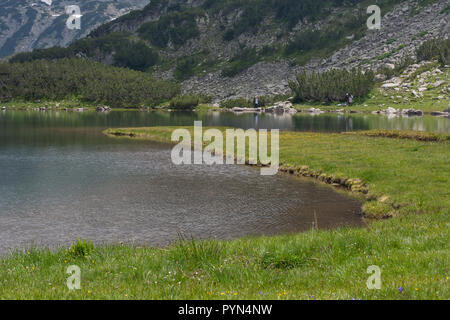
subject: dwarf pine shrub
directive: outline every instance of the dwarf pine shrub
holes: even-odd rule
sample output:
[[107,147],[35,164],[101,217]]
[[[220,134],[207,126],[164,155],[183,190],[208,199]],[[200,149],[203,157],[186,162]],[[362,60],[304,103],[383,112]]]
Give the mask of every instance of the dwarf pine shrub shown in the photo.
[[289,82],[289,86],[294,94],[294,98],[296,102],[307,101],[330,102],[345,100],[346,93],[352,94],[355,98],[362,97],[368,94],[373,87],[374,83],[374,73],[371,71],[364,72],[359,69],[354,69],[350,71],[346,70],[333,69],[322,73],[316,72],[311,73],[303,72],[296,76],[296,80]]
[[184,110],[191,110],[198,106],[200,102],[200,100],[199,96],[195,95],[182,95],[184,96],[180,96],[173,98],[170,102],[170,107],[171,109]]
[[438,59],[441,64],[445,65],[450,63],[450,39],[444,39],[436,38],[424,42],[416,51],[416,54],[418,61]]

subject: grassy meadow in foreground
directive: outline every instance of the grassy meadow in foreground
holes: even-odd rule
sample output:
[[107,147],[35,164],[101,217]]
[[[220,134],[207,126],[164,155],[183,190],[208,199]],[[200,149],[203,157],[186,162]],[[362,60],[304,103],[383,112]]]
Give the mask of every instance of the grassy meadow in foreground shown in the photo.
[[[375,137],[364,134],[325,134],[290,132],[281,132],[280,137],[280,161],[286,166],[297,168],[305,165],[317,172],[352,178],[359,178],[370,188],[363,208],[367,215],[374,217],[392,216],[391,219],[372,222],[365,228],[342,228],[328,231],[312,230],[299,234],[270,237],[244,238],[231,241],[181,241],[166,248],[154,248],[126,245],[94,247],[79,245],[73,249],[61,249],[56,251],[40,250],[13,253],[0,259],[0,298],[103,299],[449,299],[449,235],[450,207],[448,190],[450,149],[447,136],[432,142],[384,137],[382,133]],[[127,135],[133,134],[135,138],[168,142],[174,127],[111,129],[106,133]],[[69,291],[66,286],[66,268],[70,265],[78,265],[82,271],[81,290]],[[381,267],[382,290],[368,290],[366,284],[368,278],[367,269],[371,264]]]

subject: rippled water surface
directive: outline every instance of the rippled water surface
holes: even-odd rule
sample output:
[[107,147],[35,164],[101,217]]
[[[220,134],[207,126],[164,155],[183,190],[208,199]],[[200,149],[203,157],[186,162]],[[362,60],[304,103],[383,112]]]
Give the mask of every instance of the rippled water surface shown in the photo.
[[[240,166],[173,166],[170,160],[170,148],[166,145],[135,141],[111,139],[101,134],[102,130],[109,127],[149,126],[154,125],[192,125],[194,120],[201,119],[205,125],[224,125],[247,128],[251,127],[327,131],[337,131],[372,128],[364,117],[308,116],[265,116],[223,114],[114,112],[108,114],[51,112],[46,113],[10,111],[0,113],[0,253],[36,245],[52,247],[69,244],[79,237],[101,242],[131,242],[163,245],[177,239],[180,233],[188,237],[228,239],[248,235],[277,234],[310,229],[315,218],[322,229],[345,225],[361,225],[359,203],[324,186],[285,175],[262,177],[257,169]],[[410,129],[431,126],[437,131],[448,132],[448,120],[413,122],[400,119],[395,124],[379,117],[377,122]]]

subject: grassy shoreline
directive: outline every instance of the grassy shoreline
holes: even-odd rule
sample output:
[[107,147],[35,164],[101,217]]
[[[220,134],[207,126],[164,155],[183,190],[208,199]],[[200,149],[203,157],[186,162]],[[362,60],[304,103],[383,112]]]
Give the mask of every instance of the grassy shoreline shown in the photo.
[[[312,102],[297,104],[293,106],[298,112],[307,112],[311,108],[317,108],[326,113],[337,113],[335,112],[370,114],[375,111],[379,111],[386,110],[389,106],[398,110],[412,108],[423,111],[423,115],[429,115],[435,112],[441,112],[450,107],[449,99],[435,100],[434,98],[437,93],[428,93],[421,99],[416,101],[400,102],[394,103],[390,98],[385,96],[378,92],[379,88],[376,88],[370,93],[368,98],[359,102],[357,101],[349,106],[338,106],[337,103],[331,104],[323,104],[316,102]],[[75,99],[73,100],[51,101],[41,101],[37,102],[27,101],[12,101],[0,103],[0,106],[5,106],[11,110],[32,110],[38,108],[45,107],[50,110],[60,110],[82,108],[89,110],[96,110],[97,106],[103,107],[103,104],[95,104],[85,103]],[[158,107],[145,107],[139,108],[135,107],[125,108],[111,108],[111,111],[125,111],[148,110],[169,110],[169,103],[165,102]],[[227,112],[231,110],[219,107],[210,104],[199,104],[193,111],[205,112],[208,111],[218,111]]]
[[[309,133],[284,131],[280,133],[280,160],[281,170],[294,174],[314,178],[322,182],[344,186],[352,191],[364,193],[367,201],[363,209],[367,216],[372,218],[385,217],[420,211],[423,205],[422,186],[429,184],[430,194],[438,198],[447,198],[447,204],[450,206],[445,184],[448,180],[446,173],[450,151],[448,143],[450,135],[408,131],[373,130],[349,133]],[[176,127],[154,127],[150,128],[129,128],[107,129],[103,133],[112,136],[171,143],[171,133]],[[440,200],[425,203],[438,211],[444,208],[437,205]],[[185,127],[192,132],[192,127]],[[227,128],[220,127],[221,132]]]
[[[0,258],[0,298],[71,299],[449,299],[449,230],[450,206],[448,189],[450,145],[445,141],[430,141],[359,134],[329,134],[282,132],[280,136],[280,162],[298,175],[306,165],[315,178],[326,176],[358,178],[368,187],[364,211],[374,217],[392,216],[389,220],[375,221],[364,228],[342,228],[324,231],[312,230],[303,233],[270,237],[245,238],[229,241],[182,241],[165,248],[125,245],[103,246],[88,248],[80,254],[74,254],[74,250],[61,249],[53,251],[35,249],[22,253],[18,252]],[[105,133],[127,135],[140,139],[168,142],[174,126],[130,129],[110,129]],[[67,290],[65,269],[74,263],[82,269],[82,290],[71,291]],[[382,290],[368,290],[365,283],[370,275],[365,271],[372,265],[378,265],[382,271]]]

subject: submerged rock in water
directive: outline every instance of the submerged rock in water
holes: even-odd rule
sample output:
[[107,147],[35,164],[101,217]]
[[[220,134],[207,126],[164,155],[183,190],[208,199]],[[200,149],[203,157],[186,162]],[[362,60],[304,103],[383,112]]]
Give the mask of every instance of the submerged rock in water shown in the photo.
[[251,112],[249,113],[256,112],[262,112],[262,108],[245,108],[236,107],[232,108],[232,111],[235,112]]
[[297,110],[293,108],[293,106],[292,102],[288,101],[283,101],[285,102],[278,102],[273,105],[273,106],[266,108],[266,112],[286,113],[295,113],[298,111]]
[[388,108],[384,111],[388,114],[393,114],[398,113],[398,110],[394,108],[390,107]]
[[312,108],[306,110],[307,112],[312,113],[324,113],[324,111],[320,110],[322,109],[312,107]]

